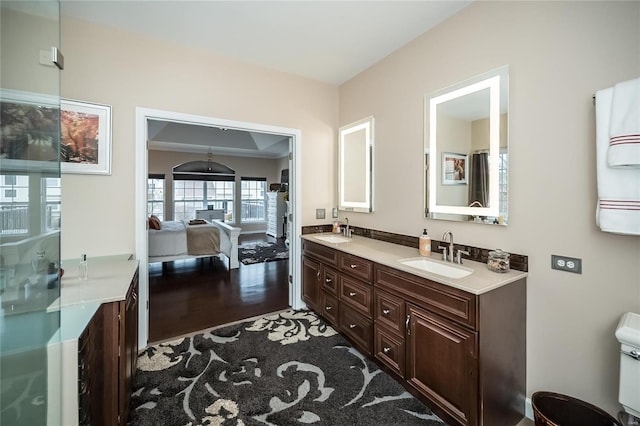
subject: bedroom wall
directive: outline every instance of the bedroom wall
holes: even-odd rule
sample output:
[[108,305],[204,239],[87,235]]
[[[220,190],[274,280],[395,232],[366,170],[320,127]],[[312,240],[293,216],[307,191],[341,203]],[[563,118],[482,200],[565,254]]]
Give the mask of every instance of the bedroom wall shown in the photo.
[[302,224],[309,225],[323,222],[315,219],[315,208],[332,206],[335,198],[335,130],[337,126],[338,87],[223,58],[201,50],[191,49],[154,40],[132,33],[63,16],[61,20],[62,49],[65,55],[65,69],[61,74],[61,94],[66,98],[112,105],[113,162],[111,176],[62,175],[62,258],[74,258],[85,252],[90,256],[135,252],[134,230],[135,108],[142,107],[268,125],[300,129],[302,136]]
[[[239,222],[240,204],[239,194],[241,177],[263,177],[267,179],[267,190],[270,183],[278,183],[280,179],[280,159],[273,159],[238,157],[216,155],[214,160],[231,168],[236,171],[236,202],[234,207],[236,222],[230,224],[242,228],[242,233],[266,232],[266,222],[252,223],[245,223]],[[199,154],[163,151],[152,150],[148,152],[148,173],[161,173],[165,175],[165,214],[168,221],[173,219],[173,201],[171,189],[173,185],[172,168],[176,165],[190,161],[203,160],[203,154]]]
[[[614,332],[620,316],[627,311],[640,312],[640,237],[602,233],[595,223],[596,190],[594,92],[640,75],[640,2],[478,2],[473,4],[340,87],[340,125],[371,115],[376,119],[375,172],[376,211],[372,214],[348,213],[351,224],[416,236],[425,226],[436,239],[451,229],[457,242],[529,255],[527,310],[527,395],[538,390],[551,390],[584,399],[614,414],[621,408],[617,400],[619,348]],[[510,65],[510,182],[509,195],[510,223],[507,227],[429,220],[422,218],[423,95],[506,64]],[[583,258],[582,275],[550,270],[551,253]]]

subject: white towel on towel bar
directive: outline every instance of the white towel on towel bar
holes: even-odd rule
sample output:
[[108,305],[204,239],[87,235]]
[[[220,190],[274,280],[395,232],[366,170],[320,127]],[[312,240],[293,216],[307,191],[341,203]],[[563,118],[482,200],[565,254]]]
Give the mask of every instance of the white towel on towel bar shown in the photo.
[[610,133],[610,139],[608,153],[608,165],[611,167],[640,167],[640,78],[616,84],[613,91],[613,96],[611,112]]
[[612,102],[614,88],[609,88],[596,92],[596,146],[597,178],[598,202],[596,212],[596,222],[602,231],[630,235],[640,235],[640,168],[612,168],[607,165],[607,152],[609,148],[609,133]]

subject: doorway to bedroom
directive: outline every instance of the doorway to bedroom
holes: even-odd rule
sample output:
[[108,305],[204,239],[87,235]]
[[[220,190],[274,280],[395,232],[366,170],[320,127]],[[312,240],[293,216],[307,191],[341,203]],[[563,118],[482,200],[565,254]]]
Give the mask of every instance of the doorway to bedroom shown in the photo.
[[[284,260],[251,263],[246,265],[240,262],[239,267],[230,271],[226,262],[218,258],[203,258],[176,261],[164,263],[150,263],[148,268],[150,297],[149,320],[149,342],[153,343],[163,341],[199,330],[289,308],[289,301],[287,280],[288,274],[288,262]],[[258,247],[270,242],[277,243],[276,238],[263,234],[245,234],[239,236],[239,247]]]
[[[294,284],[299,266],[295,260],[295,205],[289,198],[295,198],[295,153],[299,131],[272,127],[258,126],[200,117],[184,116],[168,118],[159,112],[144,110],[144,123],[148,149],[144,149],[146,184],[145,220],[152,214],[158,216],[160,223],[179,222],[190,232],[189,221],[203,219],[220,228],[219,255],[183,253],[180,249],[171,254],[165,246],[158,250],[149,230],[145,248],[146,285],[141,284],[146,290],[148,311],[140,316],[141,345],[168,339],[218,325],[289,308],[297,298]],[[143,245],[138,242],[141,233],[136,233],[137,249]],[[143,271],[141,251],[137,250]],[[136,193],[142,188],[139,181]],[[230,250],[225,244],[234,246]]]

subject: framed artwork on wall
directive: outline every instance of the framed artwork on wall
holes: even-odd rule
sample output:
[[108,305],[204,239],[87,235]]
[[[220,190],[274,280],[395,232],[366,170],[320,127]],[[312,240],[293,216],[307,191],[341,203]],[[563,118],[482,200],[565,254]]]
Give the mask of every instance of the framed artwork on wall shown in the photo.
[[468,180],[468,155],[447,152],[443,152],[442,157],[442,184],[447,185],[467,184]]
[[60,152],[61,172],[66,173],[111,175],[111,106],[71,100],[61,99],[60,104],[60,116],[61,146]]

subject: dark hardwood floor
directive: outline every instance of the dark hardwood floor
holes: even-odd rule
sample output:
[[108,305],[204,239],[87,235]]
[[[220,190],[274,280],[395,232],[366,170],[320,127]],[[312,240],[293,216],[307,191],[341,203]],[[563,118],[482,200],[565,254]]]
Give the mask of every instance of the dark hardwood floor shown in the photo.
[[[288,295],[288,261],[284,260],[248,265],[240,264],[239,268],[229,271],[227,261],[222,261],[216,258],[211,262],[208,258],[166,262],[164,274],[161,262],[149,264],[149,344],[200,330],[284,309],[289,308]],[[239,236],[239,244],[249,242],[276,241],[265,234],[249,234]]]

